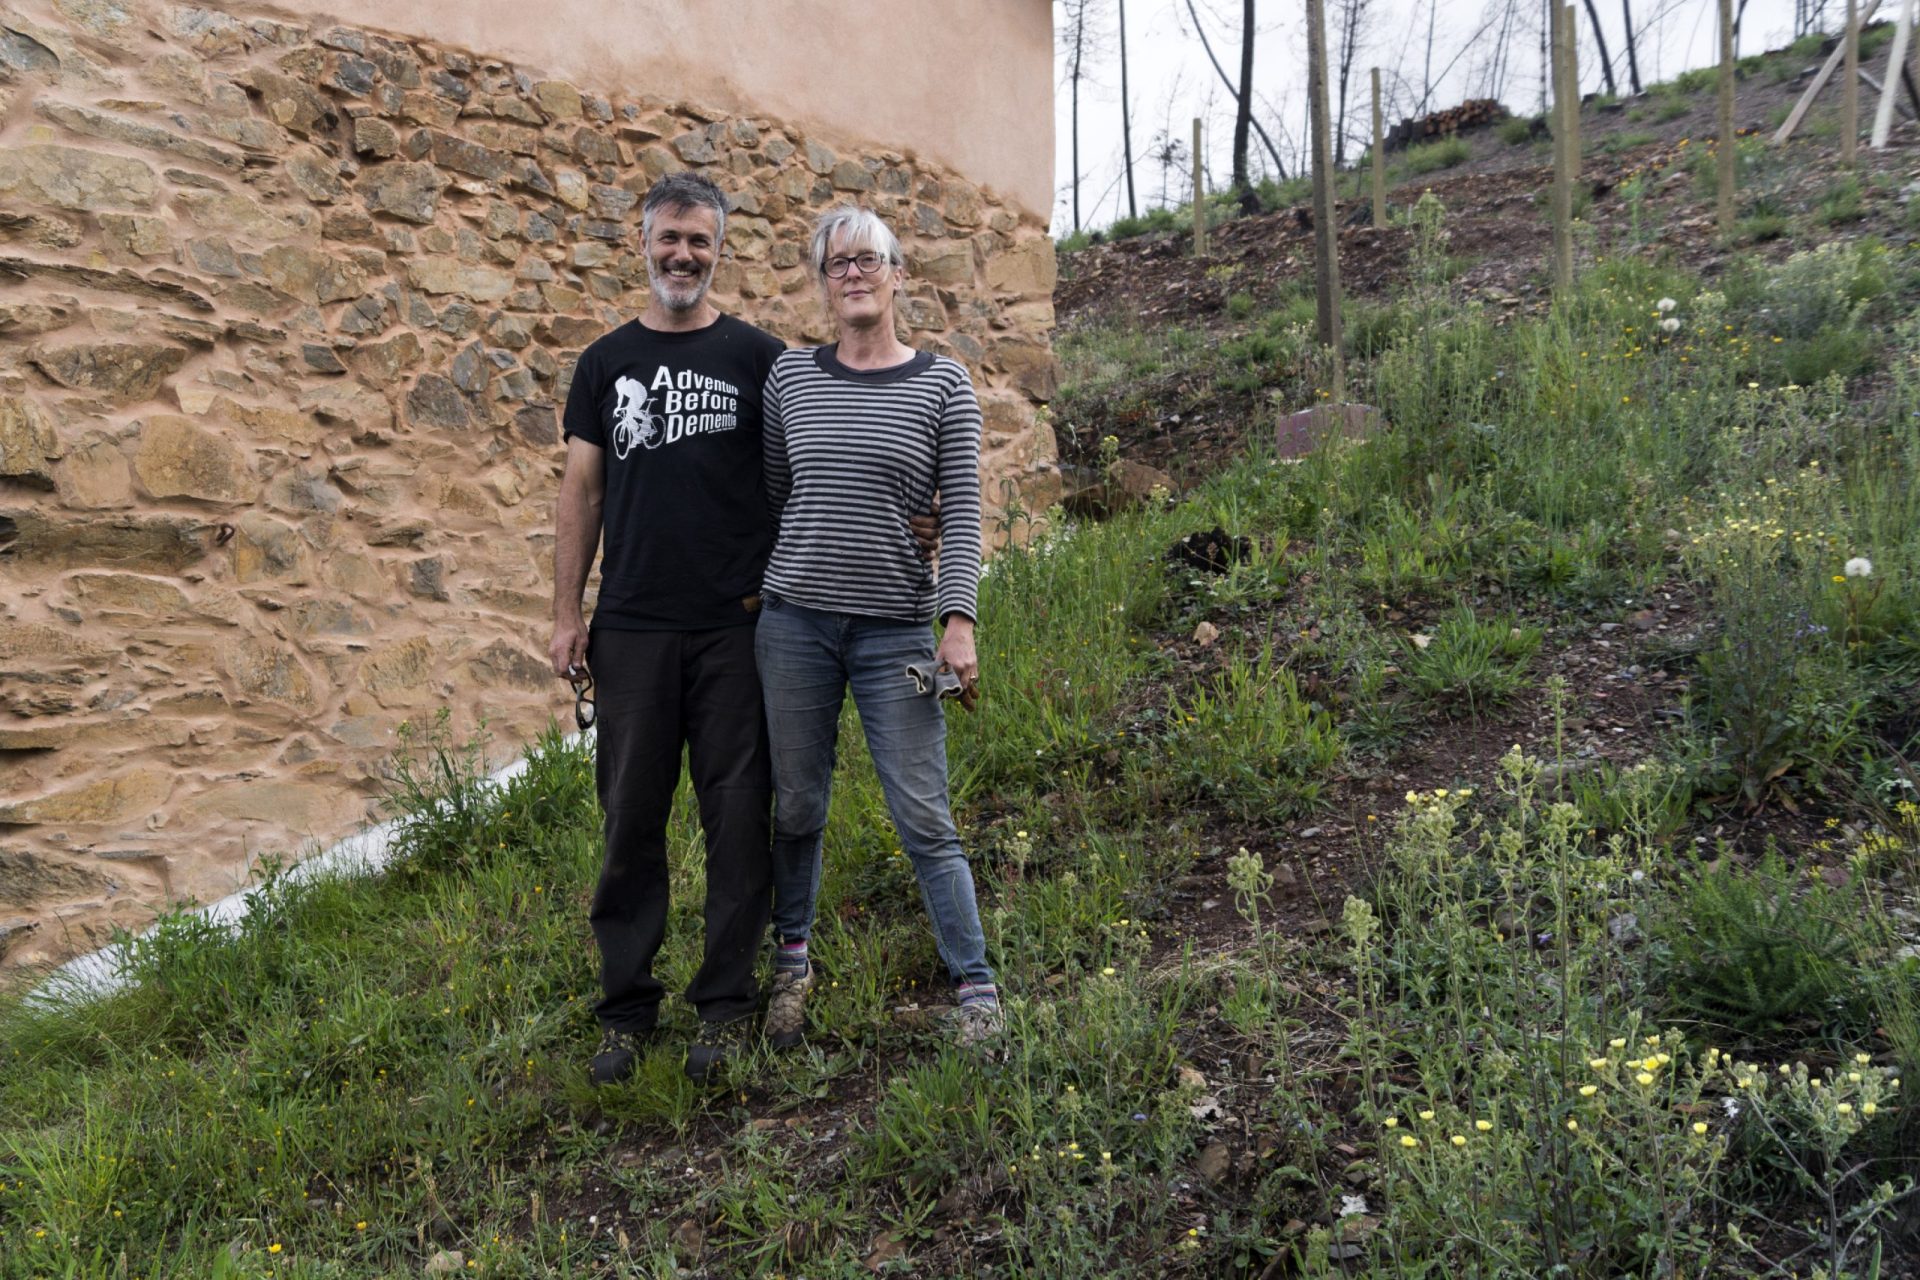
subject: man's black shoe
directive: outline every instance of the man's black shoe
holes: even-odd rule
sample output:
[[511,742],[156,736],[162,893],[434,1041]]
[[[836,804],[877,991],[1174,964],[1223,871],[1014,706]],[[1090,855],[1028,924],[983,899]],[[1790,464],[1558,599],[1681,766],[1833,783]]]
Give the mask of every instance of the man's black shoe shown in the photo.
[[716,1077],[729,1059],[743,1052],[753,1029],[754,1020],[750,1015],[723,1022],[702,1022],[700,1031],[689,1047],[684,1073],[691,1081],[703,1084]]
[[651,1028],[641,1031],[628,1031],[607,1027],[589,1068],[590,1081],[597,1087],[619,1082],[631,1076],[637,1068],[639,1059],[651,1042],[657,1039],[657,1032]]

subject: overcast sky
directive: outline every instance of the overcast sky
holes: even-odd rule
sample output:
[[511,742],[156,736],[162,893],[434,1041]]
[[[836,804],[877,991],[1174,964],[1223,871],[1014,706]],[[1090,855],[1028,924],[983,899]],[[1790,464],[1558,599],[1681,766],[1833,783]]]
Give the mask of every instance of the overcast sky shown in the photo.
[[[1433,28],[1431,111],[1486,92],[1497,74],[1503,103],[1520,114],[1536,112],[1541,104],[1540,25],[1545,11],[1542,0],[1370,0],[1349,91],[1350,135],[1368,120],[1368,67],[1381,66],[1388,123],[1410,113],[1422,93],[1429,17]],[[1206,154],[1211,186],[1226,186],[1231,171],[1232,100],[1196,38],[1188,0],[1126,0],[1128,73],[1136,195],[1141,212],[1160,203],[1164,176],[1167,200],[1179,202],[1188,178],[1154,160],[1156,142],[1168,136],[1189,142],[1195,115],[1208,121]],[[1096,228],[1127,212],[1123,180],[1116,0],[1090,0],[1100,43],[1087,60],[1080,96],[1081,222]],[[1306,76],[1305,0],[1258,0],[1254,75],[1258,114],[1292,174],[1297,150],[1304,152]],[[1717,0],[1631,0],[1643,84],[1662,80],[1717,59]],[[1071,89],[1063,50],[1056,58],[1056,235],[1072,229],[1072,158]],[[1748,0],[1738,47],[1742,56],[1782,45],[1792,37],[1794,0]],[[1241,0],[1191,0],[1221,65],[1237,77]],[[1621,0],[1594,0],[1623,93],[1626,89]],[[1579,5],[1581,90],[1592,92],[1604,87],[1585,0]],[[1330,52],[1338,67],[1337,7],[1343,0],[1327,0]],[[1502,59],[1496,24],[1512,2],[1514,27]],[[1067,29],[1061,4],[1055,3],[1056,44]],[[1843,14],[1843,0],[1831,0],[1827,8]],[[1265,161],[1257,137],[1250,150]]]

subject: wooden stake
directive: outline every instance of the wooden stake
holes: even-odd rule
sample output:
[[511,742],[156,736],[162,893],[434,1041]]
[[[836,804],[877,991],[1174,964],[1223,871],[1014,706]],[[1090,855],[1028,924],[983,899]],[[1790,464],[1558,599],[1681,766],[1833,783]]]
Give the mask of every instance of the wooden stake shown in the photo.
[[1387,209],[1386,205],[1383,122],[1380,71],[1377,66],[1371,69],[1372,93],[1372,211],[1374,228],[1384,228],[1387,224]]
[[1193,252],[1196,257],[1206,257],[1208,250],[1204,184],[1203,145],[1203,126],[1201,118],[1195,116],[1193,120],[1192,161],[1193,174],[1192,181],[1192,206],[1194,222],[1193,239]]
[[[1845,56],[1846,43],[1843,39],[1834,48],[1787,118],[1773,136],[1774,143],[1783,143],[1791,137],[1818,95],[1833,75]],[[1877,11],[1881,0],[1868,0],[1868,4],[1859,17],[1862,24],[1869,22]]]
[[1338,242],[1333,191],[1334,179],[1328,103],[1326,38],[1323,0],[1308,0],[1312,173],[1316,254],[1317,312],[1316,338],[1331,360],[1330,400],[1342,402],[1345,395],[1337,247]]
[[1911,8],[1909,25],[1916,29],[1911,49],[1910,80],[1909,91],[1913,98],[1916,120],[1920,122],[1920,3],[1914,3]]
[[1847,0],[1844,42],[1845,56],[1842,90],[1841,159],[1843,164],[1852,165],[1856,162],[1859,125],[1859,109],[1858,58],[1860,24],[1856,0]]
[[1578,182],[1583,168],[1583,151],[1581,139],[1581,95],[1579,86],[1578,37],[1578,19],[1576,5],[1569,3],[1564,6],[1563,29],[1566,45],[1565,53],[1569,118],[1568,125],[1570,174],[1572,181]]
[[1572,246],[1571,223],[1572,193],[1572,151],[1566,49],[1568,38],[1565,9],[1554,0],[1551,11],[1551,55],[1553,166],[1553,180],[1551,194],[1553,280],[1555,292],[1563,294],[1570,290],[1572,283]]
[[[1877,94],[1883,92],[1885,87],[1881,81],[1863,67],[1860,72],[1860,80],[1869,94]],[[1896,110],[1911,119],[1920,119],[1920,111],[1912,104],[1920,101],[1920,94],[1915,94],[1909,89],[1910,103],[1895,102]]]
[[1719,0],[1720,49],[1721,59],[1719,78],[1717,124],[1716,205],[1719,230],[1724,237],[1733,233],[1735,217],[1734,190],[1737,140],[1733,133],[1735,59],[1733,37],[1733,0]]
[[1870,141],[1872,149],[1885,149],[1892,124],[1893,113],[1900,87],[1900,78],[1912,31],[1914,8],[1914,0],[1907,0],[1896,28],[1893,44],[1889,55],[1887,80],[1883,87]]

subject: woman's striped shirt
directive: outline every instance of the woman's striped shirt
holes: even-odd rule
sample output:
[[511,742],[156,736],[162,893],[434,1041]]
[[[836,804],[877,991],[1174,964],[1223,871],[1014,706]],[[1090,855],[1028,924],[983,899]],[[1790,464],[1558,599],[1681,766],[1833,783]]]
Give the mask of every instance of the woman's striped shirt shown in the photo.
[[[956,613],[974,619],[981,552],[979,466],[982,420],[979,403],[963,365],[922,351],[904,364],[872,371],[851,369],[838,360],[835,346],[787,351],[776,360],[764,390],[764,476],[778,537],[764,579],[765,589],[808,608],[922,622]],[[921,559],[907,520],[929,510],[936,490],[941,501],[939,571]]]

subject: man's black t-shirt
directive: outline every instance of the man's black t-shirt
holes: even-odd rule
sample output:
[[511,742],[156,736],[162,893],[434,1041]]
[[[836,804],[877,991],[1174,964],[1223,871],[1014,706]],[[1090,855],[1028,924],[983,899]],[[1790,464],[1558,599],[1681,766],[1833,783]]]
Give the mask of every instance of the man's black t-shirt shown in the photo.
[[762,486],[762,386],[773,362],[784,348],[779,339],[737,319],[725,316],[697,332],[661,332],[631,321],[591,344],[578,360],[564,414],[564,433],[603,448],[605,469],[601,582],[592,625],[617,630],[698,630],[753,622],[744,600],[758,592],[773,538]]

